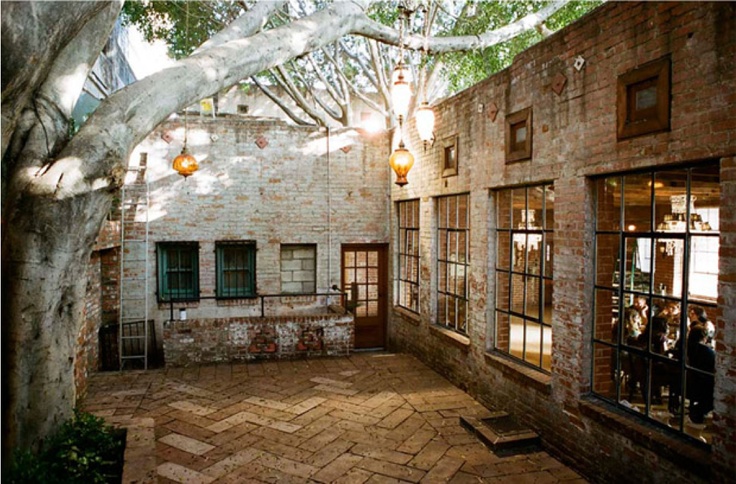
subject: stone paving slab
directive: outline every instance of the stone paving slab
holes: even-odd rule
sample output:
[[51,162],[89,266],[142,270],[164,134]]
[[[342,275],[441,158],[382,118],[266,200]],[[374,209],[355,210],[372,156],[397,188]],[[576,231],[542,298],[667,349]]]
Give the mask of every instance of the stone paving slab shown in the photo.
[[88,393],[81,406],[117,424],[145,420],[154,424],[149,439],[150,451],[126,454],[126,468],[135,468],[148,478],[127,482],[192,483],[343,483],[586,482],[581,476],[543,451],[513,456],[495,455],[460,425],[459,415],[473,415],[482,418],[492,412],[410,355],[383,353],[358,353],[344,358],[234,364],[116,373],[97,373],[90,378]]

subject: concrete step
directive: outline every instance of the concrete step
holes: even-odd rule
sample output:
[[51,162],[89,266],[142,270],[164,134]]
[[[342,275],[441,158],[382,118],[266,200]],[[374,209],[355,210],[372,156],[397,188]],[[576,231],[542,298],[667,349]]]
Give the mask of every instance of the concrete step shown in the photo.
[[505,412],[493,412],[489,416],[481,418],[472,416],[460,416],[460,424],[473,433],[488,447],[495,453],[499,455],[510,455],[531,452],[540,450],[541,441],[538,434],[520,423],[512,416]]

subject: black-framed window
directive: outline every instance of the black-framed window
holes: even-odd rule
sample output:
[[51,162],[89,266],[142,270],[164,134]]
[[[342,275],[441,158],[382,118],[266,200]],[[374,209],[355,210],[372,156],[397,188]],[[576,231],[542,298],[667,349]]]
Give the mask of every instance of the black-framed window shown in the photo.
[[509,355],[545,372],[551,372],[552,330],[552,270],[554,211],[554,190],[552,184],[545,184],[498,190],[495,194],[496,202],[496,231],[497,251],[495,275],[496,279],[495,349]]
[[718,314],[717,299],[720,191],[720,169],[717,162],[596,178],[596,245],[593,336],[592,392],[639,417],[649,419],[675,431],[709,442],[715,366],[715,327],[712,322]]
[[157,261],[158,297],[159,301],[195,301],[199,299],[199,246],[197,242],[160,242],[156,244],[157,254]]
[[469,195],[465,194],[437,197],[437,235],[438,239],[437,270],[438,279],[437,290],[437,324],[462,334],[467,334],[468,303],[467,292],[467,286],[469,262],[469,237],[470,233],[469,214]]
[[419,200],[397,202],[399,234],[398,241],[398,294],[397,301],[398,305],[415,313],[419,313],[419,273],[420,251],[419,233],[420,221],[420,204]]
[[228,242],[216,242],[216,275],[217,279],[216,294],[217,298],[233,298],[252,297],[256,295],[255,274],[255,259],[256,247],[255,243],[250,241],[240,242],[226,241]]

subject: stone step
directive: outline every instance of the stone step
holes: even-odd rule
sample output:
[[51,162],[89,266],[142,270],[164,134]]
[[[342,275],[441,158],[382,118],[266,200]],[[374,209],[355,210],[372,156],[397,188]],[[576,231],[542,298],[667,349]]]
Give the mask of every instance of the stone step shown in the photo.
[[539,450],[541,442],[538,434],[520,423],[512,416],[505,412],[495,412],[484,418],[469,416],[460,416],[460,424],[474,434],[488,447],[495,453],[501,455],[508,455]]

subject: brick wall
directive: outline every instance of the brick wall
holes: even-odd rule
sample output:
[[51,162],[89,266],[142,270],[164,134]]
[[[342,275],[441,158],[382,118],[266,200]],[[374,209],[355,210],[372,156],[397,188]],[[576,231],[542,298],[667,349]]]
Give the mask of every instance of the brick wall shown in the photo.
[[[349,129],[331,130],[294,126],[275,120],[232,118],[194,118],[189,116],[188,148],[199,161],[199,171],[185,180],[171,169],[171,161],[181,151],[184,134],[184,120],[180,118],[162,124],[137,147],[131,157],[133,166],[143,153],[147,153],[147,177],[150,187],[149,232],[150,318],[155,319],[160,337],[162,324],[169,316],[169,306],[157,304],[154,294],[156,286],[156,242],[195,241],[199,243],[200,295],[210,299],[188,304],[190,318],[224,318],[258,315],[261,301],[254,299],[214,301],[216,282],[215,241],[255,240],[256,248],[256,294],[280,294],[285,287],[282,270],[282,245],[310,245],[316,248],[314,290],[325,293],[335,284],[340,285],[340,246],[349,243],[384,243],[388,241],[389,185],[388,144],[384,138]],[[290,273],[292,277],[304,274]]]
[[319,315],[270,317],[193,319],[167,321],[164,326],[164,350],[167,367],[186,366],[190,364],[300,358],[324,356],[348,356],[354,347],[354,320],[351,314],[324,313]]
[[78,334],[74,366],[74,374],[77,399],[85,394],[87,386],[87,378],[90,372],[98,370],[98,331],[102,318],[101,300],[102,300],[101,268],[99,252],[93,252],[87,270],[86,276],[88,281],[85,302],[84,320],[83,325]]
[[[611,2],[518,56],[512,66],[435,107],[437,142],[424,152],[411,122],[408,127],[408,145],[417,158],[406,188],[392,188],[392,200],[420,199],[421,281],[421,316],[418,320],[397,309],[391,316],[389,335],[392,348],[411,351],[484,402],[516,414],[540,431],[547,446],[596,481],[703,480],[713,471],[713,480],[726,480],[736,473],[734,438],[736,378],[732,372],[736,318],[730,308],[736,307],[734,256],[734,211],[724,208],[733,204],[736,142],[736,72],[736,39],[733,3],[645,2]],[[717,431],[710,451],[612,410],[587,396],[591,390],[593,285],[595,280],[593,176],[682,163],[695,163],[721,159],[721,235],[719,305],[725,314],[717,316],[719,339],[715,424]],[[553,181],[555,194],[552,374],[541,374],[494,352],[495,263],[495,203],[488,190]],[[467,339],[441,331],[435,326],[436,284],[435,198],[441,195],[469,192],[471,201],[469,291],[470,320]],[[672,62],[670,130],[618,141],[616,133],[616,92],[618,75],[668,54]],[[506,164],[504,146],[505,116],[531,106],[533,143],[531,160]],[[458,135],[458,176],[442,178],[442,140]],[[611,354],[596,354],[604,371]],[[572,66],[579,55],[586,62],[580,71]],[[660,282],[667,284],[672,275],[665,275]],[[558,94],[552,87],[565,83]]]

